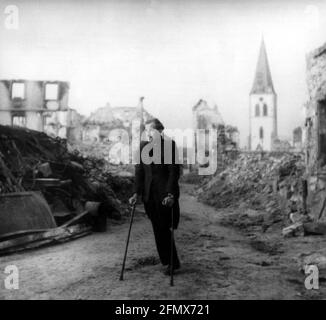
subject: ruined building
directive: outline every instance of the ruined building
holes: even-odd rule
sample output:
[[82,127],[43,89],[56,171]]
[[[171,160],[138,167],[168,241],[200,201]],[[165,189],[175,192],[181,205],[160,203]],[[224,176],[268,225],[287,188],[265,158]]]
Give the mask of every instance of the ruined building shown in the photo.
[[133,124],[138,130],[139,128],[140,122],[145,122],[153,117],[143,108],[142,97],[138,106],[134,107],[121,106],[113,107],[108,103],[103,107],[101,107],[96,110],[87,118],[83,121],[83,127],[82,140],[85,142],[103,142],[110,141],[115,142],[120,137],[122,133],[127,131],[131,136],[133,128]]
[[273,148],[273,142],[277,137],[277,96],[274,88],[271,74],[266,51],[264,40],[262,40],[253,86],[250,95],[250,100],[249,111],[250,115],[249,126],[249,149],[254,151],[257,150],[271,151]]
[[[224,134],[224,122],[220,114],[216,104],[213,108],[208,105],[207,101],[200,99],[197,104],[193,106],[192,110],[193,118],[193,129],[196,130],[201,129],[205,134],[200,135],[196,137],[196,149],[198,152],[199,145],[205,148],[205,154],[197,153],[197,157],[202,156],[208,155],[210,151],[216,154],[217,150],[210,150],[209,130],[214,130],[218,133],[219,132]],[[198,159],[199,163],[205,163],[204,159]],[[195,135],[195,137],[197,133],[195,130]]]
[[307,81],[309,96],[309,101],[306,107],[305,131],[306,135],[305,141],[306,147],[306,158],[308,186],[308,203],[311,212],[316,219],[322,215],[325,208],[326,200],[325,190],[326,186],[326,44],[311,53],[307,57]]
[[200,99],[197,103],[192,109],[193,117],[193,128],[196,129],[217,129],[219,125],[224,125],[224,122],[222,118],[220,113],[219,113],[217,105],[215,104],[213,108],[208,105],[207,101]]
[[226,149],[234,149],[234,148],[238,149],[240,144],[240,138],[238,128],[234,126],[228,125],[226,125],[225,130],[226,140],[230,141],[231,142],[227,144]]
[[225,125],[224,121],[215,103],[214,107],[209,106],[206,100],[200,99],[197,103],[192,109],[193,119],[193,129],[195,130],[199,129],[206,130],[206,136],[209,130],[216,130],[217,132],[218,144],[228,145],[229,148],[231,144],[237,148],[239,147],[239,133],[238,129],[234,126],[229,125]]
[[[193,119],[193,128],[195,131],[195,147],[198,163],[201,164],[206,162],[205,157],[210,156],[216,157],[218,160],[222,155],[222,153],[235,150],[239,148],[239,133],[237,128],[233,126],[225,124],[216,104],[213,107],[209,106],[206,100],[200,99],[192,109]],[[215,144],[216,148],[210,148],[213,146],[211,138],[209,136],[211,130],[216,132],[217,143]],[[203,130],[198,137],[198,129]],[[198,152],[200,146],[204,152]]]
[[301,127],[298,127],[293,130],[293,147],[294,151],[299,152],[303,150],[303,131]]
[[77,116],[76,111],[68,108],[69,82],[53,81],[12,80],[0,80],[0,124],[4,125],[25,127],[31,129],[44,132],[50,135],[65,138],[69,137],[70,131],[74,131],[74,122]]
[[[108,160],[111,163],[118,164],[122,162],[123,156],[132,158],[132,154],[136,152],[139,146],[141,130],[143,123],[154,117],[143,108],[143,97],[141,97],[137,106],[132,107],[122,106],[113,107],[108,103],[103,107],[101,107],[96,110],[87,118],[83,121],[82,128],[82,141],[86,146],[91,144],[94,148],[98,147],[97,153],[102,155],[104,159]],[[122,154],[123,150],[125,150],[126,154]]]

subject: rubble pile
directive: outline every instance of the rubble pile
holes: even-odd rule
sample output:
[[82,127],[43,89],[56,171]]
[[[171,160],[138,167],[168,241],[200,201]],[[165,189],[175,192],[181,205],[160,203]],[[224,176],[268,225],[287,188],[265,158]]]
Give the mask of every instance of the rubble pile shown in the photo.
[[113,217],[120,217],[119,208],[127,196],[123,190],[130,190],[132,182],[130,178],[116,176],[109,172],[108,164],[104,161],[96,158],[82,156],[77,151],[69,152],[67,146],[66,141],[59,138],[52,138],[43,133],[21,128],[13,128],[5,126],[0,126],[0,194],[25,191],[41,191],[54,213],[69,212],[80,213],[84,208],[86,202],[100,202],[104,211]]
[[103,158],[92,155],[86,156],[82,154],[75,150],[71,155],[72,159],[79,162],[83,167],[85,172],[85,176],[87,176],[89,181],[95,186],[102,186],[102,188],[106,186],[106,193],[111,195],[113,198],[117,199],[117,203],[121,206],[121,202],[126,203],[132,193],[133,185],[133,170],[134,170],[133,166],[123,165],[118,166],[111,164]]
[[77,141],[70,145],[69,147],[72,152],[77,152],[81,155],[92,158],[95,154],[98,158],[105,159],[108,163],[110,159],[110,150],[111,146],[115,143],[105,142],[91,142],[93,143],[87,142],[77,142]]
[[243,153],[224,170],[214,176],[207,182],[198,188],[199,200],[219,208],[224,208],[232,206],[244,206],[248,208],[273,212],[280,207],[280,196],[285,199],[282,209],[287,211],[287,213],[302,211],[302,199],[301,195],[302,191],[301,179],[304,171],[304,162],[302,154],[280,153],[282,154],[247,153]]
[[62,139],[51,139],[45,134],[34,131],[20,129],[16,129],[5,126],[0,126],[0,193],[4,193],[27,190],[29,189],[28,185],[33,177],[33,169],[39,164],[43,162],[51,161],[53,162],[58,161],[63,163],[67,161],[68,156]]

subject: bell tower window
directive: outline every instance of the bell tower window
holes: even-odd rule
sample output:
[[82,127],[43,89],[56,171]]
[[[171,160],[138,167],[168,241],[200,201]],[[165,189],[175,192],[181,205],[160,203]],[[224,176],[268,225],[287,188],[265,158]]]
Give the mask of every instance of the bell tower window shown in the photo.
[[263,107],[263,114],[264,116],[268,116],[268,108],[266,104],[264,104]]
[[264,139],[264,132],[263,127],[260,127],[259,131],[259,135],[260,139]]
[[255,109],[255,116],[258,117],[260,116],[260,108],[258,104],[256,104]]

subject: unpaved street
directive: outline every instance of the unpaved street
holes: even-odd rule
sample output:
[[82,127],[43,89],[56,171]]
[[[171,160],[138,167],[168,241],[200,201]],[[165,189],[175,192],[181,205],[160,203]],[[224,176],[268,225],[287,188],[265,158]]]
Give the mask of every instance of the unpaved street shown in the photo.
[[[293,258],[296,253],[296,239],[285,240],[281,253],[275,255],[267,251],[259,250],[253,246],[247,236],[229,227],[223,227],[220,223],[221,217],[229,212],[218,212],[212,208],[197,202],[195,198],[183,192],[181,199],[182,213],[180,227],[176,233],[177,244],[182,263],[182,269],[175,275],[175,287],[169,287],[169,278],[161,272],[162,268],[157,258],[151,226],[144,213],[138,212],[132,232],[124,282],[118,281],[128,226],[128,223],[110,224],[106,233],[95,233],[87,237],[63,244],[8,256],[1,257],[0,264],[1,278],[0,297],[8,299],[182,299],[299,299],[312,297],[322,298],[322,289],[317,292],[309,292],[303,287],[304,275],[300,274]],[[20,270],[19,290],[5,290],[3,282],[5,265],[15,264]],[[314,242],[318,244],[318,238],[314,238]],[[310,246],[308,238],[306,245]]]

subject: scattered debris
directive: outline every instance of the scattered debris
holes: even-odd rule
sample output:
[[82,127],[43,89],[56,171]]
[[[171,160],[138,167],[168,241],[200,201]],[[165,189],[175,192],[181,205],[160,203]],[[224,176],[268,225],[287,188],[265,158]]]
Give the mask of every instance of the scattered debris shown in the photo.
[[269,254],[270,255],[277,255],[283,252],[281,248],[282,247],[282,243],[277,239],[272,239],[268,237],[261,236],[257,236],[251,239],[250,240],[250,245],[258,251]]
[[[0,234],[26,231],[31,230],[55,230],[58,225],[64,228],[64,238],[68,238],[70,224],[77,221],[81,226],[86,223],[87,227],[93,226],[93,230],[102,231],[106,230],[106,217],[119,219],[124,206],[128,206],[125,201],[131,192],[132,179],[129,175],[118,176],[110,172],[110,166],[105,160],[83,156],[77,152],[69,152],[65,139],[51,138],[44,133],[21,128],[14,128],[0,125],[0,219],[1,223]],[[95,202],[99,204],[96,210],[89,214],[86,209],[86,203]],[[42,238],[46,243],[54,242],[51,235],[51,240]],[[18,207],[23,205],[25,209],[20,211]],[[80,231],[76,234],[84,234],[88,232]],[[70,237],[74,237],[76,232],[72,232]],[[52,223],[45,222],[51,219]],[[15,239],[20,242],[24,239]],[[12,224],[10,229],[8,223]],[[16,233],[17,237],[22,236]]]
[[305,235],[326,235],[326,223],[324,222],[309,222],[303,224]]
[[60,243],[86,235],[92,232],[92,227],[88,225],[82,224],[79,224],[71,226],[53,228],[51,229],[43,230],[20,234],[19,237],[12,235],[12,239],[0,238],[0,255],[6,254],[39,247],[42,246],[56,243]]
[[232,206],[239,206],[242,202],[246,203],[247,207],[255,209],[265,209],[276,205],[270,201],[275,201],[275,194],[280,194],[286,197],[288,201],[288,209],[292,212],[299,211],[301,204],[301,197],[298,197],[301,191],[300,178],[302,178],[304,170],[304,161],[302,155],[286,153],[278,154],[248,153],[242,153],[238,158],[227,166],[226,169],[218,173],[209,180],[198,189],[199,199],[204,202],[219,208],[224,208]]
[[303,224],[302,222],[297,222],[287,227],[282,230],[282,235],[285,237],[302,236],[304,235],[304,231]]
[[[302,154],[280,153],[255,153],[241,153],[236,160],[226,159],[227,165],[222,171],[218,172],[211,178],[206,178],[199,186],[197,190],[199,200],[219,208],[230,208],[234,209],[235,213],[229,216],[224,217],[222,223],[232,225],[238,228],[248,231],[259,230],[265,232],[271,228],[271,226],[276,225],[278,229],[283,228],[290,223],[294,223],[299,221],[308,222],[309,218],[305,213],[305,207],[302,194],[303,190],[304,158]],[[284,231],[286,236],[295,234],[291,228]]]

